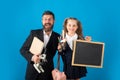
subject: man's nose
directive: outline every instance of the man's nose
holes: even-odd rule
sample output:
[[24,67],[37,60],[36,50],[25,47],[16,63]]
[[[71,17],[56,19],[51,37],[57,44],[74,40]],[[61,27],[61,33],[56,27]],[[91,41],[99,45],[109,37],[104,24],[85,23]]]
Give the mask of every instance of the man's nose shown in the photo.
[[48,19],[47,18],[46,23],[49,23],[51,21]]

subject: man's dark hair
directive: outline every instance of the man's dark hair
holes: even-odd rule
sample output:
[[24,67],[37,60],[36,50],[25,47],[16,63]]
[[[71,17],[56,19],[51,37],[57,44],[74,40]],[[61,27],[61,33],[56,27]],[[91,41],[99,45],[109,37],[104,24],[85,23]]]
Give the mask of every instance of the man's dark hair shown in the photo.
[[44,15],[52,15],[54,20],[55,20],[55,18],[54,13],[48,10],[46,11],[42,14],[42,18],[43,16]]

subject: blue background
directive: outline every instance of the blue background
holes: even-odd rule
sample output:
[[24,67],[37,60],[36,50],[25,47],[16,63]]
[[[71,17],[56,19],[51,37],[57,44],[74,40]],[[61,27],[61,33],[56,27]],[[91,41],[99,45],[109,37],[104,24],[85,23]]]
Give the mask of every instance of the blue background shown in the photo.
[[[103,68],[91,68],[87,67],[88,71],[87,77],[80,79],[83,80],[120,80],[119,74],[120,72],[120,35],[119,37],[120,31],[120,2],[119,0],[0,0],[0,50],[0,80],[24,80],[25,73],[26,67],[26,61],[20,54],[19,50],[27,37],[28,36],[31,29],[36,29],[41,28],[41,16],[44,10],[50,10],[54,12],[56,19],[55,25],[54,26],[54,30],[58,32],[59,33],[61,33],[63,23],[64,19],[71,16],[74,17],[78,18],[82,23],[84,36],[88,35],[92,36],[92,40],[95,41],[105,42],[105,48],[104,59]],[[62,69],[62,63],[61,65],[61,71]],[[56,60],[56,58],[53,59]]]

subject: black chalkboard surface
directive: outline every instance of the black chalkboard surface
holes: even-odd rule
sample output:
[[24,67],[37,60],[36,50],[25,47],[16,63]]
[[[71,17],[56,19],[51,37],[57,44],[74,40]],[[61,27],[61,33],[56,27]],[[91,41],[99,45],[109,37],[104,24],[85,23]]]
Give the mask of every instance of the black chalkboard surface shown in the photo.
[[72,59],[72,66],[84,66],[89,67],[102,68],[103,67],[103,63],[104,49],[104,43],[100,42],[96,42],[81,40],[76,40],[75,42],[74,40],[74,45]]

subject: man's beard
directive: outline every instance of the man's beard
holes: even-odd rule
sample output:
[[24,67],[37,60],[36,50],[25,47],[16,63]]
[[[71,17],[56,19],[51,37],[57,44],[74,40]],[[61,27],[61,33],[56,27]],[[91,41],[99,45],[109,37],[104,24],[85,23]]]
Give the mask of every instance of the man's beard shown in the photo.
[[[54,25],[53,25],[49,23],[45,23],[47,24],[43,25],[43,27],[45,31],[46,32],[48,32],[52,31]],[[52,27],[46,28],[44,27],[48,25]]]

